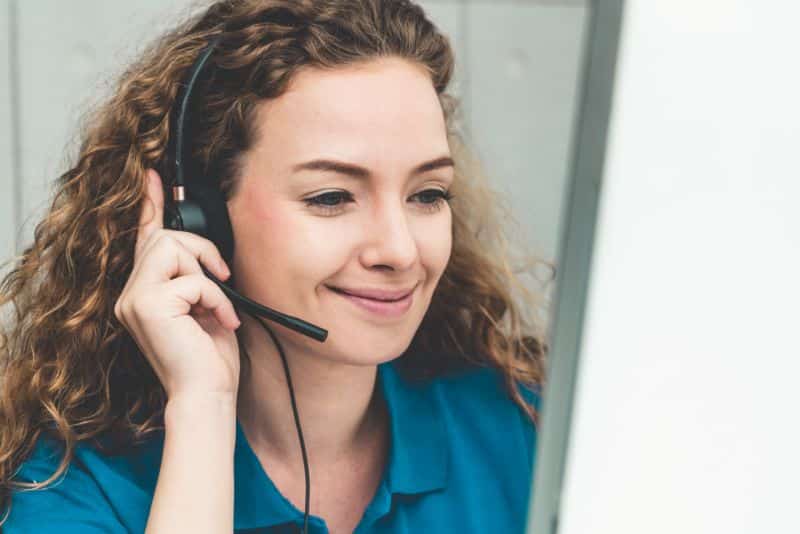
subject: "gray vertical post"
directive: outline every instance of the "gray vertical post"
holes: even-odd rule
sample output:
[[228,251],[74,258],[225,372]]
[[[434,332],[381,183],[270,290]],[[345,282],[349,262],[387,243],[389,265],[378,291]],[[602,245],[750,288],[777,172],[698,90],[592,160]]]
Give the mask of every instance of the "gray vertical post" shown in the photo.
[[539,437],[528,522],[528,533],[533,534],[557,534],[561,491],[569,441],[569,434],[583,323],[583,315],[589,281],[595,225],[604,161],[618,44],[623,10],[623,0],[598,0],[590,3],[581,82],[581,99],[574,129],[570,169],[571,179],[562,210],[560,251],[558,255],[559,272],[551,321],[551,352],[547,383],[543,400],[541,433]]

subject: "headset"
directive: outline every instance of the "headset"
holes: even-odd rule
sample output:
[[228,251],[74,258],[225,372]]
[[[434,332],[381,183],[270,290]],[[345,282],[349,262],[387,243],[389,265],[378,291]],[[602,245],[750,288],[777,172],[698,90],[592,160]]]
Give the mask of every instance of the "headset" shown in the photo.
[[[183,143],[186,114],[192,89],[202,69],[223,36],[218,34],[200,54],[189,72],[188,81],[181,99],[175,125],[174,162],[174,176],[171,195],[164,195],[171,200],[165,203],[164,218],[164,227],[172,230],[187,231],[209,239],[216,245],[228,265],[233,256],[234,246],[233,232],[224,196],[219,189],[208,185],[206,180],[195,181],[190,185],[184,184],[183,171]],[[303,458],[305,477],[305,507],[303,532],[308,533],[310,490],[310,478],[307,455],[287,361],[282,347],[274,334],[263,321],[261,316],[323,343],[327,337],[327,330],[292,316],[274,310],[245,297],[221,281],[201,265],[204,274],[218,286],[237,308],[253,317],[269,334],[279,351],[288,385],[293,413]]]
[[[222,37],[218,35],[203,51],[191,70],[180,106],[176,124],[175,151],[174,155],[175,171],[171,199],[164,208],[164,228],[186,231],[203,236],[211,241],[216,245],[225,261],[230,265],[234,249],[234,238],[226,203],[221,191],[206,185],[206,180],[189,186],[184,184],[183,169],[183,145],[185,118],[192,89],[203,67]],[[318,341],[324,342],[327,337],[327,330],[295,317],[282,313],[251,300],[237,292],[204,269],[204,273],[221,288],[228,298],[245,311],[266,318]]]

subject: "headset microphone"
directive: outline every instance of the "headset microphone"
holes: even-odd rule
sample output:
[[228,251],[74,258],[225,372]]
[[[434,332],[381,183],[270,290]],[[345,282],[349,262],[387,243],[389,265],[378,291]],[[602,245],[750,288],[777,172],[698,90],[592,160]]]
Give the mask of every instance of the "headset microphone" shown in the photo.
[[[203,51],[193,67],[181,101],[176,124],[175,151],[175,173],[172,189],[172,202],[167,203],[164,212],[164,228],[186,231],[206,237],[216,245],[225,261],[229,263],[233,256],[234,241],[232,229],[224,197],[220,191],[206,185],[206,181],[188,186],[184,186],[183,171],[183,133],[190,94],[202,68],[221,39],[218,35]],[[228,298],[249,314],[258,315],[321,342],[327,339],[327,330],[292,316],[277,311],[262,305],[238,293],[203,268],[205,275],[219,286]]]
[[323,342],[326,340],[327,334],[326,330],[295,317],[285,314],[264,306],[236,292],[229,287],[204,268],[202,268],[205,275],[218,285],[226,296],[232,300],[236,301],[236,304],[245,311],[251,314],[259,315],[314,339]]

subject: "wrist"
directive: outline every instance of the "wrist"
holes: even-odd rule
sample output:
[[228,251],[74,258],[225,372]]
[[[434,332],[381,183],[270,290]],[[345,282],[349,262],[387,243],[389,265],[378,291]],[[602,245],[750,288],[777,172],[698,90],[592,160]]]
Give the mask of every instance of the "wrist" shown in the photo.
[[235,419],[236,413],[236,395],[229,393],[205,393],[187,393],[171,396],[166,403],[165,412],[165,424],[169,425],[171,421],[175,422],[176,420],[187,421],[222,419]]

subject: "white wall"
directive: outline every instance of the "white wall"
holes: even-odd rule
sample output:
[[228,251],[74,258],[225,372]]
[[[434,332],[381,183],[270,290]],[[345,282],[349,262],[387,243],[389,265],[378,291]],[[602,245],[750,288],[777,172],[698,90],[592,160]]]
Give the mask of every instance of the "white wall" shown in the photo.
[[[14,249],[14,231],[17,219],[15,201],[16,197],[14,169],[13,114],[12,66],[13,34],[9,18],[9,4],[7,0],[1,0],[0,5],[0,264],[8,260]],[[5,271],[0,265],[0,273]]]
[[800,299],[800,168],[797,155],[800,142],[800,71],[798,67],[800,4],[794,1],[706,0],[628,0],[626,5],[604,183],[597,232],[571,443],[562,503],[561,534],[634,533],[639,534],[800,533],[797,505],[800,470],[798,303]]
[[554,260],[558,246],[559,228],[576,94],[586,8],[582,1],[485,1],[465,0],[466,21],[462,26],[468,78],[464,96],[473,140],[497,188],[505,194],[512,210],[523,226],[521,237],[545,258]]

